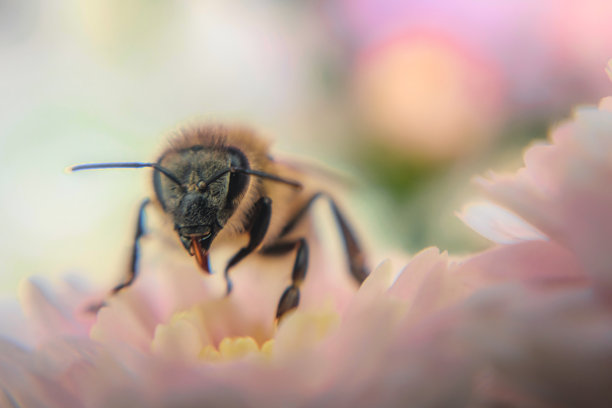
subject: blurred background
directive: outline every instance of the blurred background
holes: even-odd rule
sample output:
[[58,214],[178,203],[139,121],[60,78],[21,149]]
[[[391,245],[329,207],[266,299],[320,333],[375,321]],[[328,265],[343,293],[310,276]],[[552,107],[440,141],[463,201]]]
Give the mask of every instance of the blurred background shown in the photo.
[[56,278],[67,273],[84,274],[94,282],[115,283],[126,264],[138,204],[149,192],[150,171],[132,170],[63,174],[67,165],[84,162],[152,160],[164,145],[163,134],[182,121],[196,117],[249,124],[274,141],[275,151],[300,154],[339,169],[353,180],[345,205],[368,243],[381,250],[412,252],[433,244],[458,255],[488,246],[453,215],[475,192],[469,181],[473,174],[519,167],[521,150],[534,139],[545,139],[548,126],[569,115],[574,104],[593,104],[612,90],[604,69],[612,53],[612,3],[608,0],[515,0],[511,1],[443,0],[415,1],[406,0],[250,1],[228,0],[0,0],[0,193],[0,294],[15,293],[22,277],[37,274]]

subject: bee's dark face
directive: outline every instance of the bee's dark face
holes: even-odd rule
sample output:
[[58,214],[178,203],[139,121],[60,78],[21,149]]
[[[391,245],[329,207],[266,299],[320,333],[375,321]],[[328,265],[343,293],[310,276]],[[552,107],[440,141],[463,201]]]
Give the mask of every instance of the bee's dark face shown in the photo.
[[173,218],[176,230],[182,243],[189,252],[196,255],[198,261],[205,270],[208,266],[203,265],[211,243],[236,209],[248,184],[248,176],[240,173],[232,173],[228,172],[217,178],[214,176],[231,168],[248,168],[248,163],[245,157],[239,150],[231,148],[220,149],[208,147],[196,146],[180,151],[169,151],[159,159],[158,164],[169,170],[181,184],[177,183],[159,172],[154,172],[154,186],[157,197],[165,212]]

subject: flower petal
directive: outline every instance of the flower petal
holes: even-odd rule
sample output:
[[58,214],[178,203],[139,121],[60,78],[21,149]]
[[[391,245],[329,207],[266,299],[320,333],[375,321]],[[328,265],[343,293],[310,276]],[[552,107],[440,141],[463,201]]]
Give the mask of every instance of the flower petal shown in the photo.
[[512,211],[553,240],[575,252],[587,272],[607,290],[612,290],[612,277],[608,266],[612,264],[612,253],[609,249],[609,240],[612,235],[612,218],[608,215],[612,204],[612,190],[604,187],[612,184],[612,112],[592,108],[578,110],[573,121],[564,124],[553,132],[551,145],[531,147],[525,154],[526,167],[513,176],[490,176],[489,180],[479,179],[479,183],[491,199]]
[[58,336],[78,336],[83,337],[87,336],[87,328],[79,324],[72,316],[72,311],[67,309],[50,293],[44,291],[39,283],[38,284],[31,280],[25,280],[20,287],[20,298],[25,315],[28,317],[34,331],[39,345]]
[[494,242],[501,244],[510,244],[528,240],[544,240],[548,238],[545,235],[513,213],[497,205],[490,203],[473,203],[464,207],[461,212],[456,215],[467,225],[486,238]]

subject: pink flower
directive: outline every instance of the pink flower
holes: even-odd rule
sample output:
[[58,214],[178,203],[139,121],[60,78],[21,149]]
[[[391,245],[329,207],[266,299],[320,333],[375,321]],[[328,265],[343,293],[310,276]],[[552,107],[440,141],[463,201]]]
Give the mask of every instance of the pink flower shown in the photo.
[[[483,213],[467,211],[463,219],[473,218],[474,222],[469,222],[475,229],[491,236],[507,233],[523,238],[545,237],[553,245],[572,254],[580,265],[580,269],[602,289],[609,289],[612,282],[612,276],[609,271],[612,264],[612,255],[608,249],[608,241],[612,234],[612,218],[609,214],[612,207],[612,193],[607,186],[612,178],[612,139],[609,135],[612,128],[612,99],[606,97],[597,108],[581,108],[576,111],[574,119],[559,126],[551,135],[552,144],[534,145],[525,154],[525,167],[514,175],[502,175],[490,174],[489,179],[481,178],[476,179],[490,198],[517,215],[524,221],[520,231],[509,232],[522,221],[510,217],[512,228],[508,222],[501,223],[492,229],[476,223],[492,217],[477,217]],[[485,211],[499,211],[487,206]]]
[[301,307],[275,325],[272,317],[283,286],[283,260],[252,259],[234,272],[235,291],[227,298],[217,277],[204,277],[189,264],[179,263],[157,238],[149,237],[143,243],[145,255],[142,275],[134,285],[111,298],[97,314],[87,312],[87,306],[102,300],[105,295],[73,285],[47,290],[41,283],[25,282],[19,295],[27,324],[3,324],[0,345],[0,405],[29,407],[238,406],[524,406],[528,407],[609,406],[612,401],[612,307],[610,303],[610,254],[612,194],[612,123],[611,100],[604,100],[599,109],[581,110],[574,120],[554,131],[550,145],[532,147],[525,155],[526,167],[514,175],[478,179],[488,195],[507,210],[476,206],[462,214],[465,220],[491,237],[503,237],[505,243],[458,261],[432,247],[415,255],[399,274],[387,260],[376,268],[358,291],[330,255],[324,235],[319,233]]
[[[351,40],[352,49],[359,55],[367,53],[403,33],[420,32],[433,33],[442,38],[451,38],[464,49],[487,63],[470,72],[469,86],[476,89],[491,84],[491,77],[501,81],[501,86],[490,90],[504,108],[504,117],[517,118],[553,112],[564,112],[569,105],[606,94],[601,92],[607,85],[605,77],[596,74],[607,60],[612,42],[611,28],[608,23],[612,14],[612,4],[601,0],[588,0],[580,2],[543,0],[538,2],[519,0],[506,3],[457,0],[433,0],[428,2],[381,0],[334,0],[330,6],[336,29]],[[576,75],[577,71],[583,73],[589,72],[593,75]]]
[[458,0],[403,1],[387,0],[334,0],[328,4],[330,22],[350,53],[350,100],[354,101],[352,122],[357,123],[361,134],[373,136],[367,142],[384,145],[407,158],[436,162],[468,158],[472,154],[483,151],[497,138],[510,138],[518,124],[545,123],[548,117],[564,115],[572,105],[605,96],[608,83],[600,68],[607,62],[612,44],[612,3],[602,0],[587,0],[579,2],[548,0],[533,1],[489,2]]
[[386,142],[412,156],[436,160],[452,159],[482,147],[489,140],[501,117],[503,85],[497,67],[450,36],[435,30],[415,28],[390,37],[358,56],[353,76],[354,94],[361,121],[374,130],[377,137],[386,138]]
[[[272,326],[273,307],[264,314],[266,300],[262,298],[248,308],[242,296],[205,298],[178,313],[170,314],[184,298],[171,298],[171,293],[188,292],[198,274],[195,270],[183,271],[173,280],[172,287],[151,283],[156,278],[150,273],[148,283],[121,293],[100,311],[89,335],[80,331],[88,326],[78,323],[76,308],[69,312],[66,307],[73,299],[52,299],[32,283],[27,283],[23,291],[31,310],[29,315],[34,326],[57,334],[27,351],[4,341],[0,371],[7,400],[27,406],[130,406],[137,405],[172,406],[188,403],[197,406],[209,404],[261,406],[363,404],[380,402],[389,405],[411,390],[425,401],[440,398],[437,391],[424,385],[441,372],[449,376],[449,388],[469,367],[445,361],[446,356],[428,345],[440,329],[430,322],[423,322],[424,316],[433,316],[472,291],[474,277],[467,272],[451,278],[448,257],[432,248],[416,256],[392,285],[395,274],[389,262],[379,266],[341,313],[332,301],[317,306],[305,307],[286,318],[276,330]],[[248,278],[238,270],[236,289]],[[413,381],[407,384],[392,382],[412,377]],[[448,340],[440,339],[445,348]],[[39,318],[54,315],[52,319]]]
[[470,346],[492,369],[483,381],[485,401],[505,396],[511,404],[522,406],[607,406],[612,402],[612,392],[608,384],[612,374],[612,303],[612,257],[609,250],[609,243],[612,236],[612,194],[609,187],[612,183],[612,98],[604,98],[598,108],[582,108],[577,110],[572,120],[563,124],[552,132],[551,143],[531,147],[525,154],[525,167],[513,175],[490,174],[488,178],[476,178],[486,195],[502,207],[492,204],[473,205],[465,209],[461,217],[472,227],[486,236],[506,245],[502,245],[467,261],[495,280],[503,280],[512,277],[521,285],[486,289],[479,292],[468,302],[469,320],[466,329],[471,339]]

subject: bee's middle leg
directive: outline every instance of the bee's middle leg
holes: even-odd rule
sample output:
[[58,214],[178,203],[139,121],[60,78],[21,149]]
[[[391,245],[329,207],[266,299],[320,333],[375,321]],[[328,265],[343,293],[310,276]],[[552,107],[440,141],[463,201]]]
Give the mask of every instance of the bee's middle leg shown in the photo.
[[320,198],[325,198],[329,201],[333,215],[337,223],[344,247],[350,271],[354,279],[360,284],[366,279],[369,273],[366,264],[364,254],[354,232],[332,197],[327,194],[322,192],[318,192],[309,199],[300,210],[298,210],[281,231],[279,238],[283,238],[294,230],[299,223],[303,220],[315,201]]
[[264,255],[282,255],[295,250],[296,254],[293,268],[291,276],[291,284],[286,288],[281,297],[277,306],[276,319],[278,320],[289,311],[295,309],[299,305],[300,295],[300,287],[305,278],[308,267],[309,255],[309,248],[307,242],[303,237],[294,241],[289,241],[279,242],[265,247],[259,252]]

